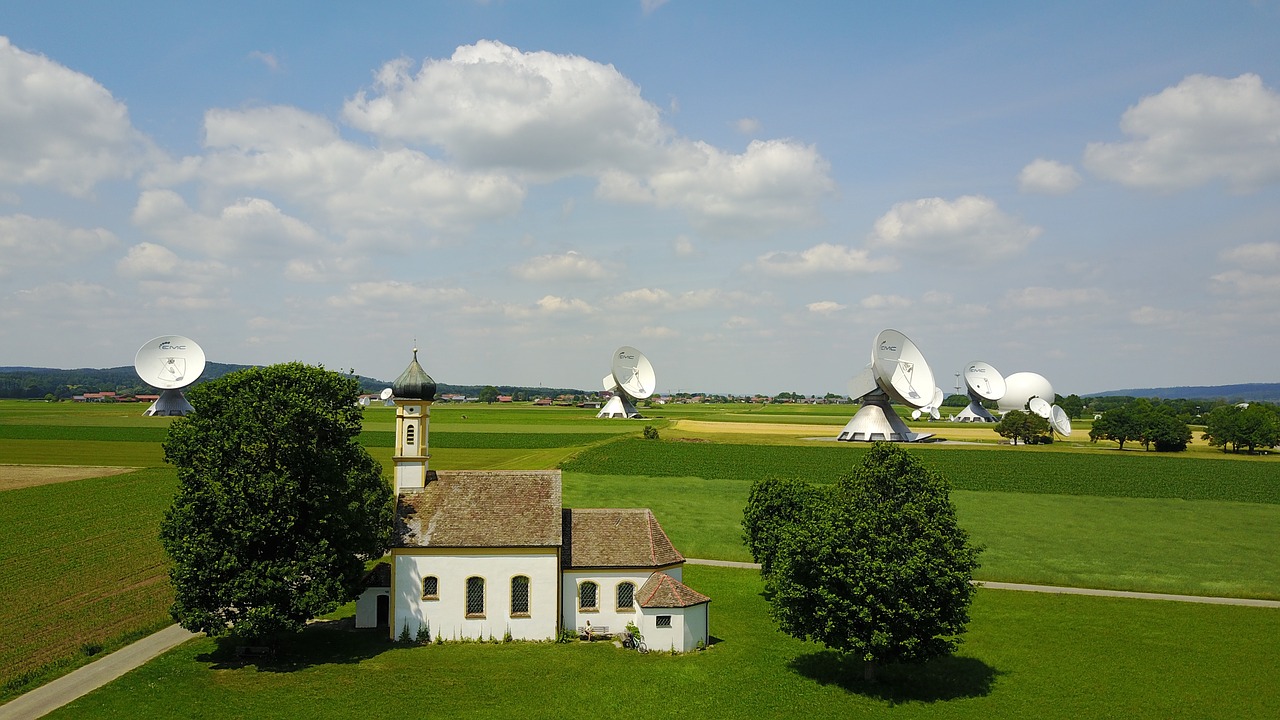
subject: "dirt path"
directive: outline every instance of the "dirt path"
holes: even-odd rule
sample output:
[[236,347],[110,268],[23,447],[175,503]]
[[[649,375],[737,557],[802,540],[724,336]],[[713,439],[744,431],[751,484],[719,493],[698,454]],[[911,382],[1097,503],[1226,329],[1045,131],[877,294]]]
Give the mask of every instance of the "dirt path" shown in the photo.
[[103,477],[131,472],[138,469],[133,467],[68,466],[48,465],[7,465],[0,465],[0,491],[99,477]]
[[138,641],[0,706],[0,720],[26,720],[38,718],[108,683],[182,643],[197,636],[176,624]]
[[[1066,587],[983,581],[973,581],[978,586],[993,589],[1060,594],[1069,594],[1140,599],[1255,607],[1280,608],[1280,601],[1259,599],[1187,595]],[[686,564],[746,569],[759,569],[759,564],[754,563],[686,558]]]

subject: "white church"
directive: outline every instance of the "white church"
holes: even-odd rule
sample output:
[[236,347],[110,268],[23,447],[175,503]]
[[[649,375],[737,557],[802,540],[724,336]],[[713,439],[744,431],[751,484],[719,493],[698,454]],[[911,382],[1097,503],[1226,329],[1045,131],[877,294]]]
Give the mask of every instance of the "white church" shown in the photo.
[[416,347],[412,362],[393,384],[396,419],[394,478],[397,501],[389,562],[379,563],[366,578],[366,589],[357,601],[356,627],[386,627],[392,640],[406,631],[416,639],[420,626],[443,640],[505,638],[542,641],[557,638],[562,628],[576,634],[590,625],[594,634],[618,633],[634,622],[650,649],[684,652],[709,644],[708,597],[682,584],[683,556],[675,549],[650,509],[563,509],[560,471],[436,471],[429,468],[428,423],[437,385],[418,363]]

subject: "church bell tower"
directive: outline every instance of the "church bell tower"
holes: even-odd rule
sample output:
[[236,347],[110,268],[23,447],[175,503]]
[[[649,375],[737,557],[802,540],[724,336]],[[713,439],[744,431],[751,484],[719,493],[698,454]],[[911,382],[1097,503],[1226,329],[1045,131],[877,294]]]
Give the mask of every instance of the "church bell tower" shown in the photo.
[[392,385],[396,414],[396,437],[394,458],[395,492],[421,490],[426,486],[429,459],[428,434],[430,407],[434,400],[437,387],[435,382],[423,369],[416,358],[418,350],[415,346],[411,363]]

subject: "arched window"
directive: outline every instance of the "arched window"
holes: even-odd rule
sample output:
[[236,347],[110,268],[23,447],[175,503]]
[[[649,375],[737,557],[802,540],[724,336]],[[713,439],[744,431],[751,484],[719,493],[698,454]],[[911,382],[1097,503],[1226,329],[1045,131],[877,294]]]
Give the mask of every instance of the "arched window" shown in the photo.
[[596,583],[591,581],[586,581],[579,584],[579,610],[586,611],[594,611],[598,610],[598,587]]
[[622,582],[617,585],[616,594],[616,611],[629,612],[634,611],[634,599],[635,585],[630,582]]
[[516,617],[528,617],[530,613],[530,579],[526,576],[514,576],[511,581],[511,616]]
[[415,445],[415,425],[411,424],[407,424],[405,438],[406,445]]
[[467,579],[466,584],[466,616],[470,618],[473,617],[484,617],[485,613],[485,579],[474,576]]
[[435,576],[425,576],[422,581],[422,599],[427,600],[438,600],[438,578]]

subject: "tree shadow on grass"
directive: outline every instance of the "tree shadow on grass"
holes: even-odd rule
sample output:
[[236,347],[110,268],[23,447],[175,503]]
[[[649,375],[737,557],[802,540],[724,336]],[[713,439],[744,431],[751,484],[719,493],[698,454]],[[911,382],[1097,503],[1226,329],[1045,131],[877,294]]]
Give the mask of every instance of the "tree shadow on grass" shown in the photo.
[[216,647],[213,651],[196,655],[195,660],[209,664],[209,668],[215,670],[227,670],[253,667],[260,672],[293,672],[316,666],[334,664],[355,664],[374,657],[397,646],[388,639],[386,628],[355,630],[353,617],[338,620],[313,622],[299,634],[279,637],[273,645],[254,645],[242,638],[224,637],[215,639]]
[[789,663],[791,670],[825,685],[836,685],[851,693],[887,701],[893,704],[909,702],[933,702],[986,696],[991,693],[997,677],[1003,673],[975,658],[949,656],[933,660],[923,664],[899,664],[880,666],[875,682],[863,681],[863,661],[829,650],[800,655]]

